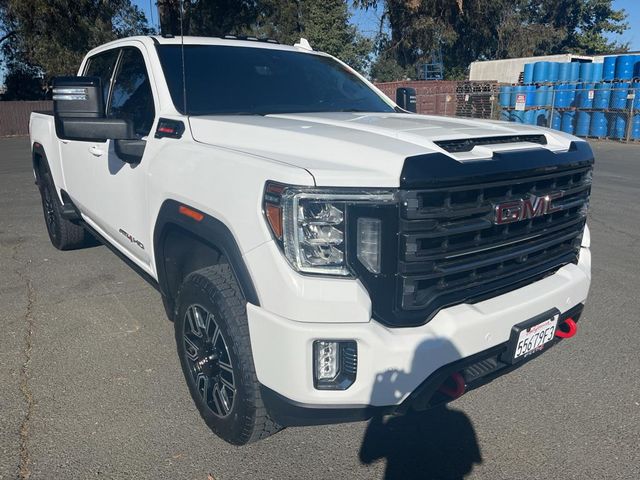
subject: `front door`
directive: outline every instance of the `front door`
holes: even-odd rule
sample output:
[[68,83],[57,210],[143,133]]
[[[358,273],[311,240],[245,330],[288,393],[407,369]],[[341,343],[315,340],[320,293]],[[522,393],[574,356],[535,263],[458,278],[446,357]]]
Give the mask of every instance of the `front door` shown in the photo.
[[[88,223],[136,263],[147,271],[151,270],[150,248],[151,234],[149,225],[146,175],[148,160],[145,155],[138,164],[125,163],[114,151],[114,141],[109,140],[105,142],[71,142],[83,145],[85,164],[83,168],[84,178],[75,178],[69,190],[81,192],[82,198],[77,199]],[[149,134],[155,118],[154,100],[149,77],[142,51],[132,46],[120,50],[109,92],[107,96],[106,112],[108,117],[132,120],[137,138],[144,139]],[[76,184],[85,182],[83,186],[76,190]]]

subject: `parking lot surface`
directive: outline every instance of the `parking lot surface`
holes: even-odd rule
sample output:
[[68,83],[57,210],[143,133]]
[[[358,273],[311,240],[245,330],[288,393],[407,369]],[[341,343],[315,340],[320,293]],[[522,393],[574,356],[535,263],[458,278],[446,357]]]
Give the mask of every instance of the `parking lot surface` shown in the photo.
[[262,442],[244,447],[233,447],[216,438],[204,425],[190,399],[175,351],[172,325],[166,318],[158,294],[104,246],[69,252],[58,252],[49,243],[31,170],[27,138],[0,139],[0,478],[63,479],[114,478],[159,479],[372,479],[640,479],[640,319],[640,146],[600,142],[593,143],[597,161],[590,214],[593,258],[592,291],[576,337],[565,342],[515,372],[465,396],[442,409],[418,415],[342,425],[288,429]]

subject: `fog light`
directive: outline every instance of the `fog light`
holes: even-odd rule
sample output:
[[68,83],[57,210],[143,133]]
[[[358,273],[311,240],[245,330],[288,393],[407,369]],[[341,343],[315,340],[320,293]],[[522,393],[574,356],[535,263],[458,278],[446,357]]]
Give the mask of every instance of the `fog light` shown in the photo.
[[314,368],[314,385],[316,389],[322,389],[345,390],[355,381],[357,368],[357,345],[355,341],[318,340],[314,342],[313,346]]

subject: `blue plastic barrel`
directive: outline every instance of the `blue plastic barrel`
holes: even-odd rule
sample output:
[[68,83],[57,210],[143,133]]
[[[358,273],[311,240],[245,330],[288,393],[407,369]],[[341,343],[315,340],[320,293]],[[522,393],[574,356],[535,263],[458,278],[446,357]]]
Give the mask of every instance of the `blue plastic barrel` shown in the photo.
[[615,74],[615,78],[619,80],[630,80],[633,76],[634,66],[636,58],[636,55],[619,55],[616,60]]
[[534,64],[532,63],[526,63],[524,66],[523,79],[523,83],[527,84],[532,83],[533,83],[533,76]]
[[616,57],[614,56],[608,56],[604,58],[603,65],[603,80],[608,81],[612,81],[615,77]]
[[578,111],[575,124],[575,134],[579,136],[589,136],[589,130],[591,118],[591,113],[584,111]]
[[640,82],[636,81],[631,84],[632,91],[634,95],[634,100],[633,98],[632,107],[634,109],[639,109],[640,111]]
[[537,110],[526,110],[524,114],[524,123],[532,125],[535,125]]
[[576,103],[578,108],[592,108],[593,106],[594,89],[595,85],[592,83],[584,83],[576,85]]
[[550,106],[554,104],[555,90],[557,88],[557,84],[555,84],[548,87],[547,96],[545,105]]
[[577,106],[576,99],[576,91],[577,85],[575,84],[567,84],[567,88],[568,106],[573,107]]
[[638,114],[633,117],[632,123],[631,138],[635,140],[640,140],[640,114]]
[[510,111],[506,109],[502,109],[500,110],[499,119],[502,121],[510,121]]
[[583,82],[590,82],[592,78],[593,67],[593,63],[582,63],[580,64],[579,73],[579,80]]
[[565,108],[569,106],[568,93],[567,88],[567,84],[556,84],[554,87],[554,99],[553,106],[560,108]]
[[548,97],[548,93],[550,89],[550,87],[546,85],[540,85],[536,87],[534,99],[534,106],[544,106],[548,105],[547,101]]
[[626,134],[626,116],[623,114],[616,114],[610,117],[609,126],[609,137],[617,139],[625,138]]
[[533,75],[533,82],[540,83],[549,81],[549,62],[546,61],[534,62]]
[[599,138],[604,138],[607,134],[607,118],[604,112],[597,111],[592,113],[590,126],[589,131],[589,135]]
[[561,130],[561,117],[562,119],[561,113],[557,111],[553,111],[550,124],[551,128],[557,130]]
[[575,111],[567,111],[562,114],[561,126],[561,130],[566,133],[572,134],[574,133],[574,129]]
[[551,82],[557,82],[558,80],[560,63],[558,62],[550,62],[549,64],[548,77],[548,81]]
[[547,119],[548,119],[549,111],[546,109],[536,110],[535,121],[535,125],[539,126],[546,127],[548,126]]
[[527,96],[526,97],[526,104],[525,102],[526,107],[534,106],[538,105],[536,103],[537,99],[536,94],[536,86],[532,84],[532,85],[525,86],[525,88],[524,92]]
[[610,108],[619,109],[625,109],[627,105],[627,96],[628,92],[629,84],[628,82],[617,82],[612,84],[612,89],[610,99]]
[[558,81],[561,82],[569,81],[571,63],[569,62],[568,62],[559,63],[558,77]]
[[518,123],[523,123],[524,121],[524,116],[525,112],[523,111],[512,111],[510,121]]
[[511,95],[510,106],[515,107],[516,103],[517,97],[520,94],[527,94],[526,89],[529,87],[521,85],[518,85],[511,88]]
[[508,85],[504,85],[500,87],[499,96],[499,105],[502,107],[507,107],[510,105],[512,86]]
[[600,109],[604,109],[608,108],[610,103],[611,89],[611,84],[607,83],[599,83],[595,85],[595,89],[593,103],[593,108]]
[[595,82],[593,83],[599,82],[603,80],[603,70],[604,66],[602,62],[598,62],[600,63],[593,63],[593,68],[591,82]]
[[582,65],[578,62],[571,62],[570,66],[569,77],[568,81],[572,82],[576,82],[579,80],[580,74],[580,65]]

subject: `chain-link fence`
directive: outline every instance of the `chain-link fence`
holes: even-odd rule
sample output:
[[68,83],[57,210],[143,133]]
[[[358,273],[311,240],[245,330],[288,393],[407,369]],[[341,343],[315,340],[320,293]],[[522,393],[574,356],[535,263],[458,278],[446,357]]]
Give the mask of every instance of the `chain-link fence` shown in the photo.
[[498,95],[499,118],[503,120],[544,126],[582,137],[631,141],[640,141],[640,82],[602,82],[593,84],[567,84],[524,86],[517,86],[510,89],[501,88]]
[[398,87],[416,88],[418,113],[484,119],[500,120],[547,127],[582,137],[609,139],[628,142],[640,142],[640,80],[628,82],[566,83],[531,85],[500,85],[489,82],[397,82],[377,85],[391,98],[395,98],[394,89]]

